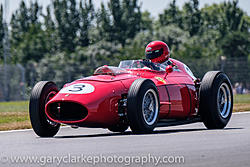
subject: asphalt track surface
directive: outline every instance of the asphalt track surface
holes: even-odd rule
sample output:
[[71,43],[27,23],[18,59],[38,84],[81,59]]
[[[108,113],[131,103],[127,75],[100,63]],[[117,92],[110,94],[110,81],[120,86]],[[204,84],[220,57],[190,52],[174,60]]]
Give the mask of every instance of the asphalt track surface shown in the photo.
[[[134,135],[129,131],[124,134],[118,133],[112,133],[104,129],[95,129],[85,128],[73,129],[69,127],[65,127],[61,128],[58,134],[53,138],[40,138],[36,136],[32,130],[27,130],[4,132],[0,132],[0,166],[58,166],[94,166],[129,166],[155,166],[156,162],[152,157],[160,158],[157,166],[186,166],[190,167],[195,166],[199,167],[203,166],[212,167],[250,167],[250,112],[242,114],[233,114],[230,122],[226,128],[222,130],[207,130],[202,123],[197,123],[179,126],[156,128],[154,134],[140,135]],[[32,162],[19,162],[18,157],[24,158],[33,156],[37,158],[36,163]],[[60,159],[56,160],[56,158],[62,158],[59,164]],[[96,164],[93,165],[95,157]]]

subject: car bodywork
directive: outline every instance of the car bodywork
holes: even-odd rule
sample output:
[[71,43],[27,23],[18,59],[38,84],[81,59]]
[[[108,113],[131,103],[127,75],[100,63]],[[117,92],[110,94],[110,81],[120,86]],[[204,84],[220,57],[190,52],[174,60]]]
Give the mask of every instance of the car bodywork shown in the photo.
[[[154,63],[143,60],[136,60],[122,61],[118,67],[106,66],[102,66],[96,70],[93,76],[82,78],[71,83],[66,84],[45,106],[45,112],[47,117],[54,122],[61,123],[83,127],[96,127],[107,128],[118,123],[124,119],[126,119],[126,98],[131,85],[136,79],[143,78],[152,80],[158,89],[160,105],[159,122],[172,119],[179,120],[186,120],[197,117],[199,106],[198,91],[199,83],[190,70],[186,65],[174,59],[169,59],[169,62],[163,64]],[[173,64],[173,72],[166,72],[169,63]]]

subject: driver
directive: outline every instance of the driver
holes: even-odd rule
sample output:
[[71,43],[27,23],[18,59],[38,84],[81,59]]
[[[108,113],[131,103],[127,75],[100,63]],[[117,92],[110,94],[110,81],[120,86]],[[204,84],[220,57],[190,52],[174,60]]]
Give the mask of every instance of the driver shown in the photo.
[[[146,59],[148,59],[152,61],[154,63],[163,63],[167,61],[168,61],[168,60],[170,56],[170,52],[169,48],[167,44],[161,41],[153,41],[149,43],[146,47],[145,51]],[[169,63],[168,65],[170,65]]]

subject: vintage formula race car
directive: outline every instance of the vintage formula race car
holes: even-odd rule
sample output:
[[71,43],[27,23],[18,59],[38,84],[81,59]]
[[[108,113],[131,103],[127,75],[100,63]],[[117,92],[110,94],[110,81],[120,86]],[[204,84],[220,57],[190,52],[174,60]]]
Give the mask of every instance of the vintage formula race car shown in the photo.
[[57,133],[61,124],[71,125],[73,127],[84,127],[107,128],[111,131],[116,132],[124,132],[130,127],[133,133],[150,133],[158,126],[167,126],[202,121],[208,129],[220,129],[225,127],[229,121],[232,113],[233,101],[232,87],[229,79],[223,72],[217,71],[210,71],[205,74],[201,82],[197,79],[186,65],[174,59],[169,59],[166,63],[160,64],[145,60],[129,60],[121,61],[118,67],[110,66],[103,66],[96,69],[93,75],[67,84],[59,91],[55,83],[48,81],[40,81],[34,87],[31,94],[29,108],[31,124],[36,134],[42,137],[52,137]]

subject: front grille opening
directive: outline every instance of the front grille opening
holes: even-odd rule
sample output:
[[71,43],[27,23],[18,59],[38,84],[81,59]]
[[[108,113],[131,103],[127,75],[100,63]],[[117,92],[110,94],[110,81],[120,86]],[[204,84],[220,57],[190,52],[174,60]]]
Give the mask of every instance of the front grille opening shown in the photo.
[[49,104],[48,109],[48,113],[51,118],[60,121],[78,121],[83,119],[87,116],[88,112],[86,108],[83,106],[77,103],[71,102],[55,102],[57,103],[53,103]]

